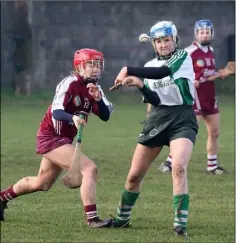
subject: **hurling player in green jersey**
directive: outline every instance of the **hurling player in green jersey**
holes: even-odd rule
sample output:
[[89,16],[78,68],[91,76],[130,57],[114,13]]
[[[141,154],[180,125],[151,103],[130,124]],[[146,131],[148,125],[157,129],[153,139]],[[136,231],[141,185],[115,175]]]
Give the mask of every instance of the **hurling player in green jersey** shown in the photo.
[[[170,150],[173,157],[172,164],[173,198],[174,216],[173,227],[175,234],[188,238],[186,230],[187,225],[189,202],[189,196],[187,178],[187,168],[198,131],[198,124],[192,107],[194,100],[194,75],[193,66],[191,58],[185,50],[177,48],[178,39],[176,26],[170,21],[160,21],[151,28],[149,37],[157,56],[143,67],[123,67],[120,72],[115,81],[115,87],[122,85],[126,87],[135,86],[139,89],[146,101],[152,105],[152,109],[149,117],[138,137],[138,143],[134,153],[131,165],[117,211],[112,223],[112,227],[126,227],[130,225],[131,211],[140,193],[140,186],[142,181],[150,166],[165,145],[170,147]],[[157,190],[157,201],[158,199],[158,188]],[[140,78],[144,78],[143,82]]]

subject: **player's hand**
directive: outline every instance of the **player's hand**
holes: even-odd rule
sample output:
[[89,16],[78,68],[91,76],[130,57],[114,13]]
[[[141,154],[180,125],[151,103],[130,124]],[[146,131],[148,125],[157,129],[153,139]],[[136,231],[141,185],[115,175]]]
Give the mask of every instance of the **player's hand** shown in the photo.
[[199,83],[200,85],[199,81],[195,80],[194,79],[194,84],[195,88],[199,88]]
[[114,86],[110,88],[110,92],[111,91],[118,88],[121,84],[122,86],[122,82],[127,76],[127,67],[123,67],[117,76],[114,82]]
[[87,83],[87,88],[90,90],[88,91],[91,96],[97,101],[101,100],[102,96],[101,97],[101,93],[97,85],[93,84],[94,83],[89,83],[88,85]]
[[142,88],[144,84],[143,84],[142,80],[134,76],[130,76],[126,77],[124,80],[123,78],[122,85],[127,87],[134,86],[135,86],[141,89]]
[[126,77],[124,80],[123,78],[122,84],[123,86],[127,86],[127,87],[131,86],[135,86],[139,88],[142,88],[144,85],[142,81],[138,78],[134,76],[130,76]]
[[80,124],[85,125],[86,124],[86,120],[82,119],[78,116],[77,115],[73,115],[72,119],[74,123],[74,124],[78,130]]
[[219,78],[224,79],[228,76],[228,74],[224,69],[219,69],[217,72],[217,76],[218,74]]

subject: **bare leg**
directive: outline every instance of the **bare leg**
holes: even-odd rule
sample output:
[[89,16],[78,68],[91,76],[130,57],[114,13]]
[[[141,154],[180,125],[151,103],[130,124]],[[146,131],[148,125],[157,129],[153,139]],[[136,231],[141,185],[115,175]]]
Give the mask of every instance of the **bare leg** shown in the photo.
[[54,183],[57,177],[58,177],[62,170],[60,167],[54,164],[49,160],[47,158],[43,157],[40,167],[38,175],[33,177],[26,177],[18,181],[13,187],[13,189],[17,196],[34,192],[39,191],[45,191],[49,190]]
[[172,155],[172,169],[173,191],[173,201],[175,214],[174,223],[174,230],[176,234],[188,238],[186,231],[187,221],[188,217],[189,197],[188,190],[187,173],[187,169],[188,163],[191,157],[192,152],[193,144],[189,139],[185,138],[181,138],[170,141],[170,148]]
[[[80,168],[82,177],[80,190],[81,198],[84,208],[89,226],[93,228],[98,228],[107,227],[110,223],[109,219],[102,221],[98,218],[96,204],[96,187],[97,167],[94,162],[84,155],[85,154],[80,153]],[[69,169],[71,165],[75,149],[72,145],[67,144],[62,146],[60,150],[56,149],[45,155],[49,158],[53,158],[56,163],[67,169]],[[80,173],[77,174],[80,176]]]
[[81,163],[82,183],[81,187],[80,188],[81,199],[82,199],[84,205],[88,205],[95,204],[96,202],[96,187],[97,171],[97,167],[94,162],[93,162],[86,157],[85,155],[81,154],[82,163]]
[[160,152],[162,148],[152,148],[148,147],[138,144],[135,151],[132,161],[130,170],[129,171],[125,185],[125,189],[122,193],[120,202],[118,207],[116,216],[114,219],[113,223],[115,227],[123,227],[129,224],[130,218],[131,210],[135,203],[139,195],[140,191],[140,185],[145,175],[151,164],[155,158]]
[[0,220],[3,221],[4,219],[4,211],[6,207],[7,202],[19,196],[39,191],[45,191],[49,190],[54,183],[56,179],[61,172],[61,168],[58,166],[54,164],[49,160],[47,158],[43,157],[39,171],[38,175],[33,177],[26,177],[20,180],[15,184],[11,186],[5,190],[1,191],[0,196]]
[[131,167],[128,174],[125,186],[125,190],[126,189],[133,192],[139,192],[140,190],[140,184],[151,164],[156,157],[157,157],[161,150],[161,148],[153,148],[138,144],[134,153],[133,158],[131,163]]
[[[171,152],[170,152],[165,162],[161,163],[160,167],[159,165],[159,170],[164,173],[167,172],[171,172],[172,168],[172,156]],[[198,123],[199,125],[199,123],[202,118],[202,116],[201,115],[197,115],[196,117],[197,119]]]
[[188,163],[191,157],[192,152],[193,144],[189,139],[185,138],[181,138],[173,140],[170,143],[170,148],[172,156],[172,169],[173,189],[173,195],[184,194],[188,194],[187,175],[187,169]]
[[205,122],[208,133],[207,147],[207,151],[208,155],[217,155],[218,151],[218,142],[220,121],[220,114],[218,113],[219,114],[208,115],[204,117]]
[[152,105],[148,103],[147,106],[147,119],[148,119],[151,109]]
[[207,147],[207,171],[211,174],[220,175],[224,173],[228,173],[225,169],[219,166],[218,165],[217,155],[218,153],[218,139],[220,131],[220,114],[218,113],[216,114],[208,115],[204,117],[206,127],[208,132]]
[[148,103],[147,105],[146,118],[146,119],[140,122],[140,124],[144,124],[147,120],[149,117],[152,105]]
[[[81,198],[83,202],[84,206],[85,205],[95,204],[96,198],[96,186],[97,168],[94,162],[89,159],[84,154],[80,153],[81,172],[82,176],[81,186],[80,188],[81,194]],[[68,170],[69,169],[72,162],[75,149],[75,147],[69,144],[66,144],[44,155],[48,158],[53,158],[56,164],[60,164],[61,167],[63,167]]]

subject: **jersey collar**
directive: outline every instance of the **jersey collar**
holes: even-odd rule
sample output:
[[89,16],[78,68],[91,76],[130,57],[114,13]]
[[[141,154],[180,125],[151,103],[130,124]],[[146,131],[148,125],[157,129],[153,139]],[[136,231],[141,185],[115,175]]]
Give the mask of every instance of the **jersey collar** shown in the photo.
[[170,59],[172,55],[176,52],[177,48],[173,51],[173,52],[166,56],[161,56],[157,54],[159,53],[156,53],[157,57],[158,62],[159,61],[164,60],[166,60]]
[[196,41],[192,43],[204,52],[207,53],[209,50],[209,46],[204,46],[199,43]]

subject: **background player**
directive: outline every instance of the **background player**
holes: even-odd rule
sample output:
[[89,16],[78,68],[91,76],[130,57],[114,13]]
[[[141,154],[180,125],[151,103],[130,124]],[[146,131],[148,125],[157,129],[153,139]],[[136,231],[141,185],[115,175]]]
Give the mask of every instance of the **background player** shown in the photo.
[[[195,75],[195,86],[196,90],[195,95],[195,102],[193,107],[197,118],[198,122],[202,119],[204,120],[207,130],[208,134],[207,145],[207,171],[211,174],[220,175],[226,172],[222,167],[218,166],[217,154],[218,152],[218,140],[219,134],[220,118],[219,109],[216,97],[215,90],[214,82],[207,79],[207,78],[215,73],[215,65],[214,52],[211,44],[214,38],[214,29],[213,25],[211,21],[203,19],[196,22],[194,28],[195,41],[190,46],[185,49],[191,56],[193,63]],[[170,153],[166,161],[160,165],[159,169],[163,172],[170,172],[172,168],[172,157]],[[220,77],[225,78],[223,71]]]
[[[148,103],[147,106],[146,111],[146,119],[140,122],[140,124],[144,124],[147,120],[150,114],[151,108],[151,104]],[[143,102],[146,103],[147,103],[144,99],[143,98]]]
[[[192,108],[194,92],[194,72],[191,58],[186,51],[177,48],[177,30],[174,24],[170,21],[160,21],[151,28],[150,33],[150,37],[157,57],[152,60],[143,68],[132,68],[134,67],[123,68],[117,77],[115,83],[116,86],[120,84],[119,80],[123,81],[121,85],[130,86],[137,86],[147,101],[153,105],[150,115],[141,132],[138,138],[138,143],[135,150],[123,193],[117,211],[116,216],[112,222],[112,227],[124,227],[129,225],[131,214],[131,210],[135,203],[140,193],[140,185],[153,160],[158,156],[163,146],[168,145],[173,155],[173,168],[172,172],[173,186],[174,222],[174,230],[176,234],[187,238],[186,228],[187,226],[189,199],[187,177],[187,167],[190,159],[198,128],[196,117]],[[145,78],[144,83],[137,77],[130,78],[129,75]]]
[[[52,103],[49,107],[37,133],[37,153],[43,155],[38,175],[36,176],[25,177],[12,186],[1,192],[0,196],[1,208],[1,220],[4,220],[4,210],[8,201],[22,195],[40,191],[45,191],[49,190],[63,169],[69,169],[72,161],[75,148],[72,144],[73,139],[77,132],[78,124],[85,124],[86,120],[80,119],[79,114],[82,111],[87,113],[91,112],[98,116],[101,120],[105,121],[109,120],[110,114],[113,110],[112,104],[107,101],[100,87],[97,83],[104,69],[104,58],[102,53],[92,49],[82,49],[75,52],[74,59],[74,67],[76,71],[74,74],[63,79],[57,86],[55,96]],[[89,227],[94,228],[106,227],[109,223],[109,220],[100,220],[97,214],[96,203],[96,184],[97,168],[94,162],[90,160],[87,156],[81,153],[81,163],[82,183],[80,188],[80,192]]]

